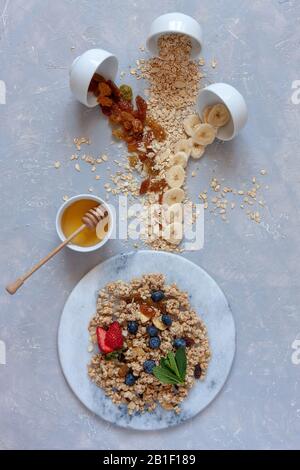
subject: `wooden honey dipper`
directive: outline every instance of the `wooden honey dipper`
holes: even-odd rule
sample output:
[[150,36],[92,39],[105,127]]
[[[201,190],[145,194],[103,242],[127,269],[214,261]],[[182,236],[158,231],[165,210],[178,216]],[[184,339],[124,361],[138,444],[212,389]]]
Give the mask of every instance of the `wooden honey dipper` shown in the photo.
[[13,295],[24,283],[30,276],[46,263],[59,252],[73,239],[79,234],[86,228],[91,230],[95,229],[98,223],[102,220],[108,216],[108,211],[99,205],[98,207],[92,208],[83,215],[82,220],[83,224],[75,231],[64,241],[43,258],[36,264],[27,272],[13,282],[7,285],[6,288],[7,292]]

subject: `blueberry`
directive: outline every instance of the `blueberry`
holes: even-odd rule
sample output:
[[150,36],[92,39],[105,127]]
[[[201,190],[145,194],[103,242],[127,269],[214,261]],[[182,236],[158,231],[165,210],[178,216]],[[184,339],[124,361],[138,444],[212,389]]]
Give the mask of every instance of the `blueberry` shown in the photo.
[[151,298],[153,302],[158,302],[164,299],[165,297],[165,295],[163,291],[159,290],[157,291],[153,291],[151,295]]
[[128,332],[132,334],[136,334],[138,330],[138,325],[136,321],[129,321],[127,325]]
[[156,365],[155,361],[153,360],[146,360],[143,365],[144,371],[149,374],[151,374],[152,373],[153,369]]
[[147,328],[147,333],[148,333],[150,337],[154,337],[158,335],[158,329],[153,325],[149,325]]
[[163,323],[167,326],[171,326],[172,324],[172,319],[169,315],[165,314],[163,314],[161,318]]
[[160,338],[158,336],[154,336],[149,339],[149,346],[151,349],[155,349],[159,348],[159,347],[161,343]]
[[186,341],[182,338],[178,338],[174,340],[173,344],[176,349],[180,348],[181,347],[185,348],[186,346]]
[[136,380],[136,378],[132,373],[128,373],[125,378],[125,384],[129,386],[135,385],[134,384]]

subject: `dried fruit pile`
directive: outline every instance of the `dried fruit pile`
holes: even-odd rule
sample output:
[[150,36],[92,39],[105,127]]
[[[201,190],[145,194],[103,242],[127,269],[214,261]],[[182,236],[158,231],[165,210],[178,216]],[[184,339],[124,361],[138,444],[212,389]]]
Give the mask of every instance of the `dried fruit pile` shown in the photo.
[[91,380],[104,390],[115,404],[127,404],[129,413],[151,411],[159,404],[169,410],[180,411],[179,404],[185,398],[196,379],[204,379],[210,358],[210,350],[205,326],[195,311],[191,309],[187,293],[180,291],[176,285],[166,285],[163,274],[147,274],[128,283],[119,281],[108,284],[99,294],[96,314],[90,322],[89,330],[93,343],[97,345],[99,352],[93,356],[88,370]]

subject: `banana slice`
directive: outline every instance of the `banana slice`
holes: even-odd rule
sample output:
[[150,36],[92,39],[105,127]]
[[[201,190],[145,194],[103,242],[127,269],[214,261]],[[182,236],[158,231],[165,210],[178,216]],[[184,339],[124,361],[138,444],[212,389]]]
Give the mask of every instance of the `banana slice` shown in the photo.
[[165,219],[168,224],[172,223],[173,222],[177,222],[182,223],[183,219],[183,208],[181,203],[177,203],[168,207],[165,213]]
[[207,121],[209,124],[215,127],[221,127],[226,125],[230,119],[230,114],[227,108],[224,104],[220,103],[215,105],[214,105],[208,114]]
[[188,139],[180,139],[175,145],[174,149],[175,153],[180,152],[182,151],[186,153],[189,158],[191,151],[190,144]]
[[178,245],[181,241],[183,237],[183,224],[178,222],[174,222],[168,225],[167,225],[163,231],[162,235],[164,239],[173,245]]
[[96,233],[98,239],[103,240],[107,234],[108,230],[109,223],[109,219],[108,216],[103,219],[99,221],[96,227]]
[[187,154],[181,150],[170,157],[170,164],[173,165],[180,165],[184,168],[187,166],[188,158]]
[[195,127],[201,123],[201,122],[200,118],[198,114],[193,114],[184,119],[183,123],[184,129],[186,133],[188,136],[192,136],[195,130]]
[[162,199],[163,204],[170,206],[176,203],[181,203],[183,200],[185,195],[184,191],[180,188],[174,188],[167,190],[163,195],[163,201]]
[[181,187],[184,182],[185,176],[185,171],[181,165],[175,165],[171,167],[170,167],[166,173],[165,178],[168,185],[172,188],[177,188]]
[[204,154],[205,150],[205,146],[198,144],[195,142],[193,142],[192,138],[190,138],[191,142],[191,157],[195,159],[200,159]]
[[153,319],[152,322],[156,328],[157,327],[159,330],[164,331],[167,327],[167,325],[166,325],[162,322],[160,318],[157,317]]
[[212,125],[205,123],[203,124],[199,124],[196,128],[194,133],[192,137],[192,141],[198,144],[205,146],[212,143],[214,140],[216,136],[216,130]]
[[203,110],[202,114],[202,118],[204,123],[208,123],[208,116],[213,106],[208,106]]

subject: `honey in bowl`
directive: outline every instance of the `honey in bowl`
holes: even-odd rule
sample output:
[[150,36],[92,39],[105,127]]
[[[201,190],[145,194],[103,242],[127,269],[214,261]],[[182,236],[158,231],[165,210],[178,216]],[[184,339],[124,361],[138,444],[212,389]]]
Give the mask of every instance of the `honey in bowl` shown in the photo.
[[[61,222],[61,227],[64,234],[66,238],[82,225],[82,218],[86,212],[93,208],[97,207],[99,205],[96,201],[89,199],[82,199],[76,201],[68,206],[67,206],[62,215]],[[71,243],[83,247],[87,247],[95,245],[101,242],[101,239],[98,238],[96,234],[96,230],[91,230],[88,228],[86,228],[74,238]],[[108,223],[104,228],[104,233],[108,233]]]

